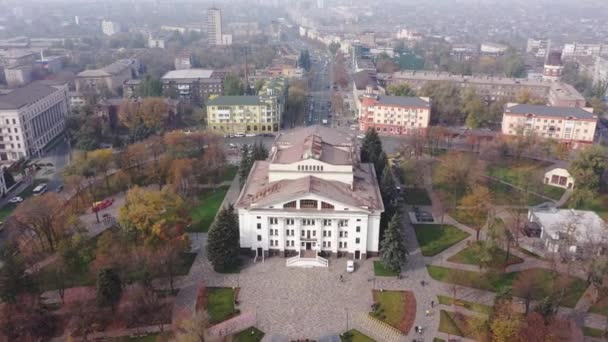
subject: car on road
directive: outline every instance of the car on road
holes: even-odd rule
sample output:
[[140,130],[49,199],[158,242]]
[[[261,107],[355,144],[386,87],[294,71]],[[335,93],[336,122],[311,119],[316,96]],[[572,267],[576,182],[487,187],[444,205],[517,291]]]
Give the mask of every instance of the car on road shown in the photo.
[[107,208],[113,204],[114,200],[112,199],[107,199],[93,203],[92,210],[93,212],[97,212],[106,208]]
[[8,200],[10,201],[7,202],[12,203],[19,203],[23,202],[24,199],[22,197],[16,196],[18,197],[14,197]]
[[365,135],[364,134],[360,134],[356,136],[358,137],[357,138],[361,139],[365,138]]
[[346,271],[347,273],[351,273],[354,272],[355,268],[355,265],[353,260],[347,260],[346,267]]
[[46,183],[42,183],[35,187],[32,192],[34,196],[38,196],[44,194],[47,190],[47,185]]
[[59,193],[63,191],[64,188],[63,185],[58,185],[56,189],[55,188],[55,192]]
[[244,135],[247,137],[254,137],[257,135],[254,133],[248,133]]
[[244,135],[246,134],[238,133],[236,134],[234,134],[233,137],[238,138],[246,136]]

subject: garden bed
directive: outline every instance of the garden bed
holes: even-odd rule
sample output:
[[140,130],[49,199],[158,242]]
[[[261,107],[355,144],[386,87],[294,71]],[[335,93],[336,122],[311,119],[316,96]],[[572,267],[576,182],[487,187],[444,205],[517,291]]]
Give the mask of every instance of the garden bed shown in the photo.
[[[448,283],[495,292],[500,292],[511,287],[521,272],[502,273],[492,272],[482,273],[429,265],[427,268],[431,277],[436,280]],[[587,287],[585,281],[576,277],[568,276],[568,288],[561,304],[563,306],[573,308],[586,290]],[[553,274],[550,270],[538,268],[532,268],[524,272],[534,272],[534,279],[538,279],[539,290],[536,291],[532,299],[537,300],[543,299],[551,294]],[[512,292],[512,295],[518,296],[517,292]]]
[[414,322],[416,313],[416,303],[414,295],[411,291],[385,291],[373,290],[374,306],[374,311],[370,312],[370,316],[379,320],[399,330],[405,334],[407,334],[411,328]]
[[261,331],[258,329],[254,327],[250,327],[232,336],[231,341],[234,342],[258,342],[262,340],[265,334]]

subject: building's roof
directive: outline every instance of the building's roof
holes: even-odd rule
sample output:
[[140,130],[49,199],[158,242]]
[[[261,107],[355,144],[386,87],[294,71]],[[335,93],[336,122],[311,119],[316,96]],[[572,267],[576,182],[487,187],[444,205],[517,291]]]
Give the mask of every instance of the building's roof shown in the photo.
[[208,106],[229,106],[231,105],[250,106],[260,105],[260,100],[258,96],[248,96],[242,95],[244,96],[218,96],[214,98],[209,99],[207,103]]
[[246,184],[237,200],[236,207],[250,209],[264,207],[277,203],[284,202],[311,194],[351,206],[361,208],[365,210],[384,210],[381,197],[379,193],[375,173],[371,164],[360,164],[355,170],[353,187],[341,182],[321,179],[314,176],[307,176],[292,180],[284,180],[268,183],[268,161],[256,161],[250,173]]
[[22,107],[34,103],[58,90],[54,88],[37,82],[35,82],[20,88],[18,88],[5,95],[0,95],[0,110],[5,110],[18,109]]
[[124,85],[137,85],[141,84],[142,80],[140,79],[132,79],[125,81]]
[[78,77],[105,77],[119,74],[132,65],[133,61],[129,59],[123,59],[115,62],[104,67],[99,69],[95,69],[85,70],[78,74]]
[[531,80],[523,78],[513,78],[475,75],[469,76],[453,74],[446,72],[429,71],[407,70],[392,73],[388,78],[396,81],[401,80],[439,81],[462,82],[467,82],[473,84],[492,84],[509,86],[510,85],[514,86],[518,85],[536,87],[544,87],[548,88],[557,82],[540,80]]
[[353,135],[348,131],[341,131],[323,126],[312,126],[305,128],[301,128],[281,133],[275,140],[275,145],[271,152],[270,159],[273,163],[282,164],[289,164],[308,159],[315,159],[333,165],[350,165],[356,162],[356,145]]
[[363,70],[358,72],[353,75],[353,81],[357,90],[365,90],[369,85],[374,89],[378,89],[378,84],[375,72],[368,70]]
[[546,207],[536,207],[531,209],[531,214],[535,217],[537,222],[542,226],[544,233],[549,235],[553,239],[559,239],[559,236],[572,231],[577,241],[582,242],[587,242],[594,241],[599,242],[608,237],[608,229],[603,221],[596,212],[591,211],[568,209],[557,209],[554,207]]
[[213,70],[207,69],[182,69],[180,70],[173,70],[166,73],[162,78],[163,80],[178,79],[198,79],[211,78],[213,74]]
[[419,97],[392,96],[379,95],[377,99],[379,104],[383,105],[392,106],[415,107],[425,107],[430,108],[430,101],[424,99]]
[[595,115],[581,108],[565,107],[559,107],[539,105],[521,104],[508,104],[505,113],[522,115],[531,114],[541,116],[561,117],[566,118],[571,117],[581,119],[596,119]]

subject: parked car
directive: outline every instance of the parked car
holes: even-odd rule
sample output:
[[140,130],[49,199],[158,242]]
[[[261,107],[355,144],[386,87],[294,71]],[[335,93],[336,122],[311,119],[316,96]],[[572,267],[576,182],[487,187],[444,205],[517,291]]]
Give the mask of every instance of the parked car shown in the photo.
[[241,133],[236,133],[238,134],[234,134],[233,137],[237,138],[244,137],[245,135]]
[[19,196],[11,198],[8,202],[11,203],[19,203],[23,202],[24,199],[21,197],[17,197]]
[[55,192],[59,193],[63,191],[64,188],[63,185],[59,185],[55,190]]
[[347,260],[346,267],[346,271],[347,273],[351,273],[354,272],[355,268],[355,265],[353,260]]
[[112,205],[114,200],[112,199],[107,199],[93,203],[92,210],[93,212],[97,212],[106,208],[107,208]]
[[254,137],[257,135],[254,133],[248,133],[244,135],[247,137]]

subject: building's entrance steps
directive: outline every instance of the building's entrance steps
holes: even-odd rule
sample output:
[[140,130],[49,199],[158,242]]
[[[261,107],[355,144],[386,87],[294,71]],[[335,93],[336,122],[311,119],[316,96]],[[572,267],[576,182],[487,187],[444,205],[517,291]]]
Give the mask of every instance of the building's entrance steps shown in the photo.
[[328,267],[328,260],[319,256],[308,257],[294,256],[286,260],[286,266],[289,267]]
[[406,340],[406,336],[397,329],[387,324],[372,318],[366,313],[356,313],[354,315],[351,329],[353,328],[370,337],[377,341],[396,342],[402,342]]

